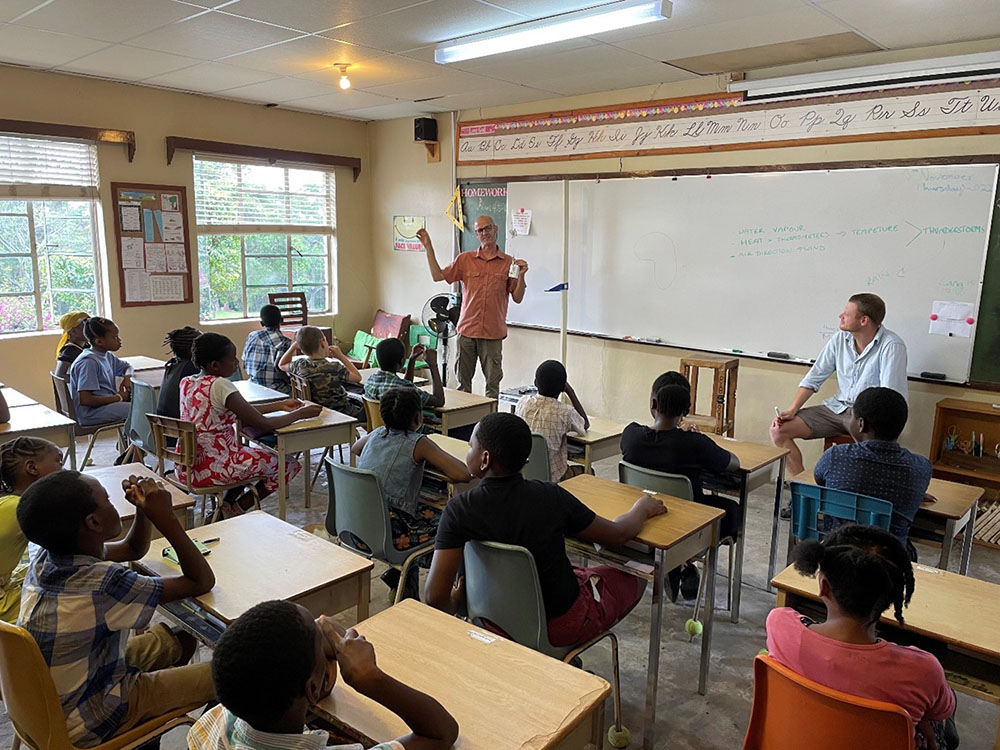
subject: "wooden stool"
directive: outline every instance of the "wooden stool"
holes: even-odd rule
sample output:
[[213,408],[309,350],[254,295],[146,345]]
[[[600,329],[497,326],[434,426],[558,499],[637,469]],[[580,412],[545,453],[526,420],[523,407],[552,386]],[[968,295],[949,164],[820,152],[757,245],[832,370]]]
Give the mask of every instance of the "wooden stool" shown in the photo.
[[855,442],[854,438],[850,435],[844,434],[824,438],[824,452],[835,445],[846,444],[850,444]]
[[[733,437],[735,424],[735,404],[739,359],[700,358],[684,358],[680,360],[682,372],[691,384],[691,413],[685,419],[698,425],[701,429],[718,434]],[[701,368],[713,369],[714,373],[713,394],[710,416],[693,413],[697,403],[697,391],[699,372]]]

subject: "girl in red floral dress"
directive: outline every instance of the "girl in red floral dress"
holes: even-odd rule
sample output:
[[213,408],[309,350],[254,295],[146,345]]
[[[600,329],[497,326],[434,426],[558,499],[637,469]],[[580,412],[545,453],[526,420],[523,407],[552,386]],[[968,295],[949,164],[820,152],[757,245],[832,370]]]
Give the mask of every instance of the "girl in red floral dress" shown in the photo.
[[[229,378],[238,368],[235,345],[227,337],[213,333],[203,333],[193,343],[193,361],[200,369],[200,373],[182,379],[180,386],[180,419],[194,423],[197,430],[197,461],[192,470],[191,485],[198,487],[229,484],[259,476],[265,477],[255,485],[260,499],[278,488],[278,455],[268,448],[241,445],[236,433],[237,418],[245,425],[266,434],[301,419],[314,418],[320,414],[322,407],[292,399],[259,406],[249,405]],[[252,506],[253,496],[242,487],[226,493],[223,499],[223,514],[229,516],[241,513]],[[284,470],[288,483],[302,467],[295,458],[286,458]],[[178,479],[185,482],[187,472],[183,467],[176,467]],[[289,413],[267,417],[267,413],[280,410]]]

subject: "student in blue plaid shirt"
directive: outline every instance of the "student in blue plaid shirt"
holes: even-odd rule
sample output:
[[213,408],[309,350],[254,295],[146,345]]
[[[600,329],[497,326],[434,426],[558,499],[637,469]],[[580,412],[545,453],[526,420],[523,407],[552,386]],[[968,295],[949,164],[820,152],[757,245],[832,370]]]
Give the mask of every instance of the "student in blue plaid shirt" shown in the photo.
[[[121,534],[122,522],[105,489],[95,478],[63,469],[34,482],[21,497],[16,517],[27,539],[42,548],[31,561],[22,592],[19,624],[32,635],[46,661],[66,718],[69,739],[76,748],[93,747],[148,720],[182,707],[202,705],[215,698],[209,663],[187,665],[197,645],[190,635],[175,632],[161,623],[142,634],[129,636],[132,629],[147,628],[158,604],[207,593],[215,585],[214,573],[174,516],[170,493],[157,481],[132,477],[122,482],[125,498],[136,507],[135,520],[124,541],[110,542]],[[147,553],[153,526],[175,547],[181,574],[162,578],[137,574],[122,563],[139,559]]]
[[286,394],[291,394],[291,388],[286,375],[278,369],[277,362],[293,342],[281,332],[282,315],[280,309],[274,305],[264,305],[260,311],[261,329],[248,335],[243,352],[243,365],[251,382],[274,389]]
[[[437,351],[418,345],[414,347],[408,359],[402,342],[396,338],[390,338],[381,341],[376,347],[376,355],[380,369],[369,377],[365,384],[364,395],[369,399],[380,400],[383,394],[392,388],[399,387],[416,389],[420,395],[422,408],[441,407],[445,402],[444,391],[437,365]],[[413,382],[415,361],[422,356],[426,360],[432,385],[432,393],[418,388]],[[404,357],[406,361],[405,377],[401,377],[397,374],[402,368]]]

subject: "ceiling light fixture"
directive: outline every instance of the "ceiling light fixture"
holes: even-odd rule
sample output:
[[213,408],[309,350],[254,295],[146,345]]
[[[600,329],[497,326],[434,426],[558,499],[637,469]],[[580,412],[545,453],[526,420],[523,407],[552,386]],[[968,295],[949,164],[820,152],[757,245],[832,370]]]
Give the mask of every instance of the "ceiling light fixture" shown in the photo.
[[435,62],[445,64],[517,50],[634,26],[670,17],[672,6],[671,0],[622,0],[613,3],[506,27],[488,32],[462,37],[439,44],[435,47]]
[[347,72],[348,68],[352,66],[349,64],[344,64],[338,63],[333,65],[340,70],[341,76],[340,75],[339,85],[342,90],[347,90],[351,87],[351,83],[348,77]]

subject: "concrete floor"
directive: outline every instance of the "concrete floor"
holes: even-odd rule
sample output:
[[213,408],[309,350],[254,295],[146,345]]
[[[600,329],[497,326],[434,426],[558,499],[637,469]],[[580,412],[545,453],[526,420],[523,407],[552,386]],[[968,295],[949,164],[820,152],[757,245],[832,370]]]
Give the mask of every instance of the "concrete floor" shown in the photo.
[[[740,622],[732,625],[725,612],[719,612],[714,627],[712,654],[707,696],[697,695],[700,638],[691,643],[684,631],[685,620],[691,616],[691,605],[665,603],[662,629],[655,747],[676,750],[732,749],[741,747],[752,700],[752,659],[765,644],[764,621],[775,600],[765,589],[773,484],[759,488],[750,497]],[[633,733],[632,748],[638,747],[644,703],[649,625],[649,592],[641,603],[616,629],[620,641],[623,720]],[[997,707],[959,693],[957,719],[963,750],[988,750],[992,745],[998,719]],[[325,512],[325,476],[317,484],[312,509],[303,509],[301,479],[295,479],[290,495],[288,521],[299,526],[322,525]],[[978,546],[974,547],[970,575],[1000,584],[1000,552]],[[600,644],[584,655],[584,667],[610,680],[610,649]],[[385,568],[376,562],[372,584],[371,614],[389,607],[385,587],[377,577]],[[111,464],[115,456],[111,439],[101,442],[95,452],[95,463],[100,466]],[[184,730],[178,729],[164,737],[163,750],[182,750],[186,747]],[[617,459],[609,459],[594,466],[599,476],[617,478]],[[0,747],[10,746],[11,728],[0,703]],[[937,560],[938,548],[917,544],[920,560]],[[717,582],[718,601],[724,602],[726,580],[721,576]],[[276,500],[273,496],[264,502],[264,509],[276,513]],[[345,626],[353,625],[353,609],[340,618]],[[952,553],[952,570],[957,570],[958,551]],[[612,721],[611,700],[607,703],[607,724]],[[727,558],[724,550],[719,565]]]

